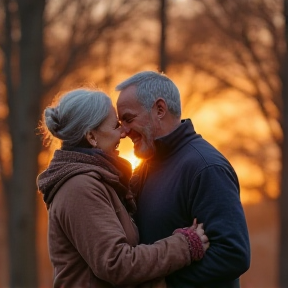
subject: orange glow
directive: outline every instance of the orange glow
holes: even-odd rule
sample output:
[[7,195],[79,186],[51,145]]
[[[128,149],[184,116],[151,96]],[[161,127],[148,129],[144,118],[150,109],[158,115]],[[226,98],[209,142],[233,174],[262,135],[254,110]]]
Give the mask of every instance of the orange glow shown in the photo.
[[280,189],[279,184],[280,186],[279,179],[278,181],[277,177],[270,177],[270,181],[266,184],[267,188],[267,195],[273,199],[277,199],[280,195]]
[[59,140],[56,138],[54,138],[48,148],[41,151],[38,156],[39,170],[41,172],[48,167],[49,164],[53,156],[55,150],[60,148],[61,145]]
[[241,189],[240,197],[243,204],[256,204],[262,201],[263,199],[263,195],[258,191],[260,190],[254,189],[255,190],[249,189]]
[[1,105],[1,102],[0,104],[0,118],[4,119],[7,118],[9,111],[8,112],[8,107],[4,105]]
[[122,155],[120,153],[120,156],[124,158],[130,162],[132,166],[133,170],[141,163],[141,159],[138,158],[134,155],[133,151],[128,152],[130,153],[126,153]]
[[1,132],[0,145],[0,149],[1,149],[0,153],[1,161],[3,172],[3,174],[7,177],[11,176],[12,172],[12,152],[11,154],[12,145],[11,140],[9,135],[8,135],[3,131]]
[[45,150],[43,151],[41,151],[38,156],[38,161],[39,165],[41,168],[40,170],[42,171],[44,169],[48,166],[51,159],[50,159],[49,155],[49,151]]
[[119,147],[119,156],[126,159],[127,160],[131,163],[133,169],[134,169],[141,163],[141,159],[137,158],[134,154],[133,149],[133,143],[127,136],[125,139],[121,139],[121,141]]

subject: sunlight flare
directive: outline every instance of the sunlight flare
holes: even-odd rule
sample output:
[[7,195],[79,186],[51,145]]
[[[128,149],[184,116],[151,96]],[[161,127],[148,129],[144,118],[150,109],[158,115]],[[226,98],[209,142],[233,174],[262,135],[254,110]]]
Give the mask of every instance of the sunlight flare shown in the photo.
[[133,151],[129,151],[128,153],[124,153],[121,155],[120,156],[124,158],[130,162],[132,166],[133,171],[141,162],[141,159],[140,159],[135,156]]

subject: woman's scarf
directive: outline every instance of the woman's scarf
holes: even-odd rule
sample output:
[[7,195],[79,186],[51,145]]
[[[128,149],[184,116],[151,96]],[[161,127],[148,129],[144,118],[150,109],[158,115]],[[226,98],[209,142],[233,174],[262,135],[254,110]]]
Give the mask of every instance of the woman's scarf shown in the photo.
[[106,154],[99,149],[91,148],[72,148],[66,149],[56,150],[48,168],[37,177],[37,184],[39,189],[43,194],[43,198],[48,208],[59,188],[70,178],[76,175],[86,173],[93,171],[97,172],[101,177],[101,181],[105,182],[113,188],[129,213],[132,214],[136,212],[136,206],[133,195],[129,188],[129,183],[132,173],[131,164],[126,160],[117,156],[113,157]]

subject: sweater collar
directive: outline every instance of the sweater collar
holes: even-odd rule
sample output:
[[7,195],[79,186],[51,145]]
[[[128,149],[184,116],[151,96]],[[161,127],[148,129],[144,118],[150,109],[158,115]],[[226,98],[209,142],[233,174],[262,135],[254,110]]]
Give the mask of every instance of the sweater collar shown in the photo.
[[180,124],[174,131],[167,135],[156,139],[154,141],[155,146],[156,150],[155,156],[151,159],[152,161],[160,159],[162,160],[170,155],[174,153],[188,142],[191,140],[191,136],[196,135],[196,133],[194,129],[194,127],[190,119],[183,119]]

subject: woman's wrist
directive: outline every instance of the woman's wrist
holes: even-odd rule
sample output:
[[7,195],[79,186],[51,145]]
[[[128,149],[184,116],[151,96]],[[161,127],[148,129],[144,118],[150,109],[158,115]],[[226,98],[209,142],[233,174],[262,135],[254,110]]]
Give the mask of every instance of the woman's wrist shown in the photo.
[[190,257],[191,255],[191,261],[198,261],[202,259],[204,255],[204,250],[201,239],[200,238],[194,231],[187,228],[179,228],[174,231],[173,234],[178,233],[180,233],[185,236],[187,242],[189,247]]

